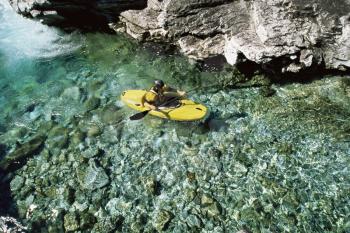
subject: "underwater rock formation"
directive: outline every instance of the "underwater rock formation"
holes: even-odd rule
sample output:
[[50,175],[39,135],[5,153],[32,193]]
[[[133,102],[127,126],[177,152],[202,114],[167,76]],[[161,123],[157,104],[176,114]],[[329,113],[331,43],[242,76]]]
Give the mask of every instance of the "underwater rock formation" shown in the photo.
[[[136,0],[127,2],[118,0],[103,1],[99,0],[91,1],[46,1],[10,0],[11,4],[20,13],[35,18],[42,19],[45,24],[59,24],[63,21],[73,24],[79,24],[84,26],[109,22],[111,27],[117,31],[122,31],[141,41],[166,41],[177,45],[184,54],[193,59],[200,60],[224,54],[228,63],[234,65],[247,59],[256,63],[261,64],[264,68],[279,72],[291,72],[295,73],[313,66],[320,66],[327,69],[348,70],[350,66],[350,40],[348,40],[350,33],[350,3],[346,0],[336,1],[324,0],[320,1],[312,0],[305,1],[295,0],[274,0],[262,1],[242,0],[238,1],[226,0],[193,0],[189,1],[181,0],[148,1]],[[119,22],[117,18],[120,13]]]
[[[25,219],[29,232],[37,232],[41,229],[48,229],[52,232],[72,231],[95,232],[201,232],[248,232],[237,230],[248,227],[254,232],[270,227],[278,231],[285,227],[296,233],[303,227],[309,230],[323,231],[329,217],[333,223],[341,216],[348,213],[343,204],[348,200],[347,189],[341,189],[348,181],[347,156],[349,149],[348,135],[350,124],[345,120],[349,110],[349,83],[347,78],[328,78],[307,84],[290,84],[283,87],[275,86],[277,94],[265,98],[256,88],[240,89],[206,95],[196,94],[221,117],[215,120],[225,122],[226,128],[212,128],[210,132],[200,132],[201,125],[189,124],[174,124],[153,118],[146,118],[143,124],[127,121],[115,127],[113,123],[107,124],[97,117],[98,111],[82,113],[80,122],[88,122],[93,119],[104,128],[103,133],[93,138],[81,138],[78,147],[73,140],[57,154],[51,153],[48,145],[37,155],[30,159],[27,164],[18,170],[9,184],[21,219]],[[298,208],[306,208],[311,205],[326,210],[320,214],[312,212],[308,215],[299,213]],[[71,137],[82,127],[67,120]],[[329,223],[327,229],[335,232],[346,227],[345,222],[338,225]],[[123,133],[111,143],[114,133],[121,127]],[[52,127],[48,135],[56,135],[61,127]],[[49,136],[45,144],[57,137]],[[320,181],[324,186],[324,190],[319,190]],[[99,108],[110,105],[104,102]],[[309,221],[319,218],[318,222]],[[311,187],[304,191],[306,185]]]
[[[0,136],[5,159],[21,154],[27,154],[25,163],[9,175],[0,176],[0,211],[13,209],[14,215],[31,232],[219,232],[259,232],[269,229],[274,232],[343,232],[348,229],[349,209],[346,204],[349,200],[348,189],[344,188],[349,184],[349,138],[350,82],[348,77],[330,77],[304,84],[295,83],[269,86],[268,80],[258,75],[245,84],[239,83],[242,88],[218,90],[212,87],[235,86],[234,80],[242,80],[229,69],[213,74],[191,67],[183,57],[151,55],[135,43],[108,35],[99,36],[90,34],[83,58],[61,60],[49,69],[64,68],[69,81],[63,84],[55,75],[50,83],[55,89],[49,89],[50,95],[36,104],[34,112],[24,112],[6,132]],[[154,76],[160,74],[175,87],[197,88],[190,98],[201,102],[211,109],[212,115],[206,122],[181,123],[163,120],[149,116],[138,122],[127,120],[135,112],[121,105],[118,95],[128,88],[142,88],[151,83]],[[92,97],[100,99],[98,104],[87,104]],[[46,135],[35,143],[36,135]],[[38,88],[48,88],[42,82]],[[45,74],[48,63],[43,63]],[[35,151],[30,145],[39,145]]]
[[0,219],[0,231],[3,232],[14,232],[19,233],[26,232],[27,229],[23,226],[15,219],[11,217],[5,217],[1,216]]
[[31,157],[32,155],[40,153],[40,149],[43,145],[46,139],[46,136],[40,134],[34,137],[30,140],[24,144],[20,145],[12,152],[3,159],[1,160],[0,165],[0,169],[2,169],[5,171],[11,169],[11,166],[15,166],[19,167],[20,161],[25,160]]

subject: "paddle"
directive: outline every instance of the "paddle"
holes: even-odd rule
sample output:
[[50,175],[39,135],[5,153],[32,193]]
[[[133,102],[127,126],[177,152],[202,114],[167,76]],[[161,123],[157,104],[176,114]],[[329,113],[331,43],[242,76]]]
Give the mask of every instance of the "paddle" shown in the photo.
[[[139,120],[143,118],[151,111],[153,110],[151,109],[147,110],[146,110],[142,112],[137,113],[129,117],[130,120]],[[179,99],[180,98],[176,97],[168,101],[163,104],[162,104],[159,106],[158,107],[166,106],[167,105]]]
[[146,116],[151,110],[151,109],[147,110],[146,110],[142,112],[137,113],[129,117],[130,120],[139,120]]

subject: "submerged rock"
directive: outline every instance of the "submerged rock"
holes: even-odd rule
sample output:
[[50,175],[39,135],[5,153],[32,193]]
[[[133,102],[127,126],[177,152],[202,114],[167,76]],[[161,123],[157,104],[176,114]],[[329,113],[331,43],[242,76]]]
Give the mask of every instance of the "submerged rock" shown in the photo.
[[172,218],[172,214],[169,212],[165,210],[161,210],[157,213],[156,213],[153,224],[154,228],[159,232],[166,230],[166,229]]
[[98,111],[101,121],[105,124],[111,124],[119,121],[123,116],[124,112],[119,108],[113,104],[108,104]]
[[84,212],[81,214],[80,215],[80,228],[84,230],[85,229],[92,229],[94,224],[96,223],[96,218],[94,217],[92,213]]
[[95,147],[92,147],[88,148],[89,149],[83,151],[81,154],[83,157],[89,159],[99,155],[103,154],[103,150],[100,149]]
[[155,195],[160,193],[158,193],[159,191],[160,185],[158,181],[155,178],[151,177],[147,177],[143,180],[143,184],[145,189],[148,193]]
[[209,205],[204,208],[204,210],[208,216],[209,217],[215,217],[219,215],[220,215],[221,211],[221,207],[220,206],[217,202],[213,202],[215,203]]
[[73,145],[77,145],[83,142],[86,136],[87,135],[79,130],[77,130],[73,132],[71,138],[71,142]]
[[209,205],[214,203],[215,201],[213,198],[206,194],[203,194],[201,198],[201,204],[204,205]]
[[11,168],[12,166],[16,167],[21,165],[22,162],[27,159],[34,155],[39,153],[47,137],[44,135],[40,134],[35,136],[28,141],[18,146],[15,150],[4,157],[0,162],[0,168],[4,170],[12,169]]
[[215,217],[221,214],[221,208],[218,202],[211,197],[205,194],[201,196],[201,204],[203,207],[203,214],[209,215],[207,216],[210,217]]
[[24,178],[20,176],[16,176],[11,182],[10,184],[11,188],[11,191],[16,191],[20,189],[21,189],[22,185],[24,184],[25,180]]
[[94,227],[92,230],[92,232],[97,233],[102,232],[111,233],[109,232],[114,232],[115,229],[119,227],[120,218],[116,219],[110,217],[106,217],[101,219],[94,225]]
[[90,137],[95,137],[101,134],[102,132],[102,131],[98,125],[92,125],[88,127],[87,132],[87,136]]
[[122,215],[128,215],[128,214],[132,208],[132,202],[129,202],[121,198],[114,198],[110,200],[109,200],[105,207],[105,209],[109,215],[110,216],[111,216],[114,218],[120,219]]
[[76,101],[80,100],[81,96],[81,91],[78,86],[77,88],[76,86],[74,87],[70,87],[64,90],[64,91],[61,96],[63,99]]
[[64,216],[64,227],[67,232],[73,232],[79,229],[79,223],[77,217],[75,213],[69,213]]
[[109,177],[101,166],[100,168],[92,158],[89,162],[89,165],[84,171],[80,170],[82,168],[77,168],[78,177],[80,185],[85,189],[91,190],[95,190],[103,187],[109,183]]
[[68,129],[60,126],[55,126],[57,127],[52,128],[48,134],[48,136],[47,145],[50,151],[55,153],[56,154],[63,148],[67,146],[68,144],[69,135],[67,134],[69,133]]
[[190,228],[195,228],[200,229],[202,226],[202,222],[200,218],[197,216],[192,214],[188,216],[186,220],[186,222]]
[[90,111],[96,109],[100,104],[100,99],[95,97],[90,97],[84,104],[87,111]]

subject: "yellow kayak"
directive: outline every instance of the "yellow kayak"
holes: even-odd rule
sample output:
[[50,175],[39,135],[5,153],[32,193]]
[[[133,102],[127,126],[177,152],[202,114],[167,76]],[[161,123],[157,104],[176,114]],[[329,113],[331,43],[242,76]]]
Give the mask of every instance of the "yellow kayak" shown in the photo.
[[[205,106],[194,102],[188,99],[179,99],[179,104],[175,107],[156,110],[151,110],[149,114],[162,118],[179,121],[190,121],[199,120],[203,119],[206,115],[208,110]],[[149,110],[147,107],[141,107],[141,103],[143,96],[148,92],[144,90],[127,90],[122,93],[121,99],[125,104],[131,108],[141,112],[144,111]]]

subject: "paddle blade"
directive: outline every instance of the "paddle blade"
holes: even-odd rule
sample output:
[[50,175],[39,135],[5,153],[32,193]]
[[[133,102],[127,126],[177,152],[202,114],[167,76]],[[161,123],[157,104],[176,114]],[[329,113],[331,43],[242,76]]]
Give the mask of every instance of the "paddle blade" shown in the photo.
[[145,117],[151,110],[145,110],[147,111],[140,112],[129,117],[130,120],[139,120]]

